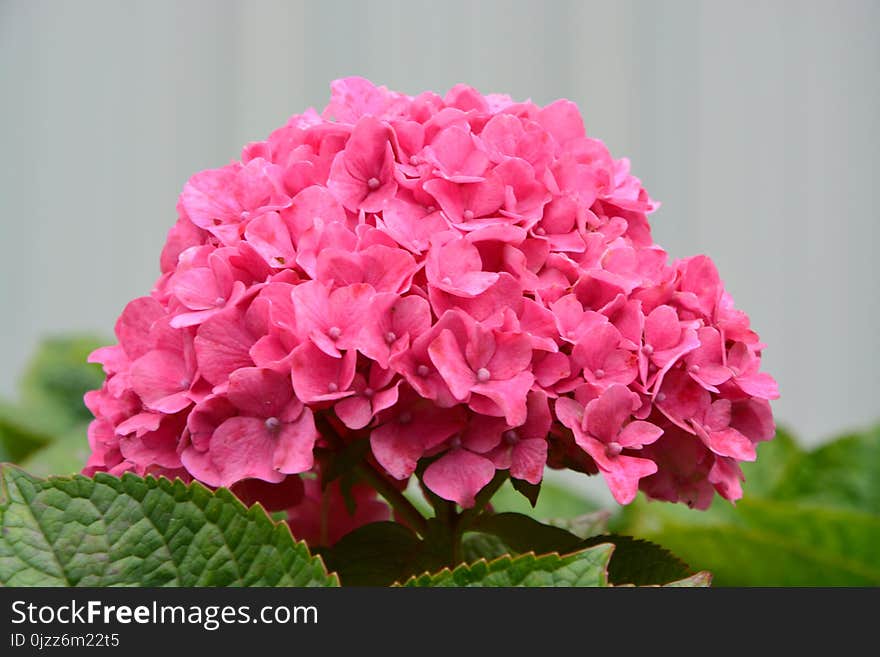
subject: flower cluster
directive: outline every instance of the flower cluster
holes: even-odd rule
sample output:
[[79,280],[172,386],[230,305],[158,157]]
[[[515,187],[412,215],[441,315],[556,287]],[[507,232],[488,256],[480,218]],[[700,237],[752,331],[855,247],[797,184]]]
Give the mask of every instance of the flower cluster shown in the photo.
[[[411,98],[353,77],[333,82],[331,102],[321,115],[311,109],[244,150],[241,161],[193,175],[180,196],[177,219],[161,255],[161,275],[150,295],[130,302],[115,325],[119,344],[94,352],[108,375],[103,388],[86,396],[93,414],[87,473],[131,471],[189,478],[267,498],[279,487],[301,504],[290,514],[306,527],[325,461],[315,455],[339,453],[358,441],[368,441],[367,459],[390,482],[406,482],[422,464],[422,481],[434,494],[467,507],[500,469],[530,484],[540,483],[546,466],[602,474],[619,503],[631,502],[639,489],[655,498],[707,507],[715,492],[732,501],[741,496],[739,461],[754,460],[756,442],[772,438],[774,427],[769,402],[778,395],[774,379],[759,371],[762,345],[744,313],[735,308],[710,258],[700,256],[672,262],[651,237],[647,216],[656,207],[624,159],[614,160],[601,142],[586,136],[578,107],[563,99],[543,107],[457,85],[443,97],[429,92]],[[366,520],[388,516],[369,489],[358,489]]]

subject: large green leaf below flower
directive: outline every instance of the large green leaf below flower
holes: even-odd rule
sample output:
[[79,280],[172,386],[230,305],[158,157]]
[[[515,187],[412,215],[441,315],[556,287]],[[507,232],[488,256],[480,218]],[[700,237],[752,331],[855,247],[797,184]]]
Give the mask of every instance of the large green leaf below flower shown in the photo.
[[[554,562],[545,560],[544,556],[561,555],[567,565],[568,556],[600,544],[613,547],[603,565],[603,574],[613,585],[661,585],[690,576],[693,571],[668,551],[652,543],[623,536],[594,536],[585,540],[561,528],[544,524],[519,513],[484,514],[475,520],[464,535],[461,553],[456,553],[440,522],[433,519],[428,521],[427,536],[423,539],[403,525],[391,522],[379,522],[365,525],[345,536],[334,546],[321,552],[330,568],[339,574],[343,585],[368,586],[382,586],[404,581],[424,573],[438,572],[449,564],[464,564],[484,561],[494,564],[498,558],[531,554],[540,555],[535,562],[514,560],[519,573],[526,563],[540,569]],[[556,585],[565,585],[561,579]]]
[[[515,556],[506,555],[490,561],[484,559],[471,564],[463,564],[453,569],[445,569],[437,573],[420,575],[407,581],[404,586],[418,587],[612,587],[608,574],[612,556],[616,548],[612,543],[603,543],[566,555],[554,553],[537,556],[533,552]],[[674,587],[697,587],[708,586],[711,577],[706,573],[699,573],[693,576],[667,584]]]
[[275,524],[259,505],[248,509],[224,488],[213,492],[201,485],[125,474],[121,479],[99,473],[94,479],[78,476],[38,479],[11,465],[0,465],[0,586],[337,586],[338,578],[328,573],[319,558],[311,556],[305,544],[294,540],[285,524]]

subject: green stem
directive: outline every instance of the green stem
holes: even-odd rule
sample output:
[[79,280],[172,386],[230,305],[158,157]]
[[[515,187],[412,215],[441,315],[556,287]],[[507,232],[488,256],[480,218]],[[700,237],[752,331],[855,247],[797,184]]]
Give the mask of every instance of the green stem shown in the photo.
[[356,473],[388,502],[399,516],[417,533],[421,536],[425,536],[427,528],[426,519],[410,501],[390,482],[367,463],[361,463],[355,467]]
[[[413,530],[421,536],[425,536],[427,526],[426,519],[410,501],[390,482],[373,468],[368,462],[364,461],[354,466],[355,473],[364,481],[377,491],[390,505],[394,509],[398,516],[407,522]],[[322,414],[316,416],[315,421],[320,433],[336,447],[343,444],[342,438],[334,428],[328,417]]]

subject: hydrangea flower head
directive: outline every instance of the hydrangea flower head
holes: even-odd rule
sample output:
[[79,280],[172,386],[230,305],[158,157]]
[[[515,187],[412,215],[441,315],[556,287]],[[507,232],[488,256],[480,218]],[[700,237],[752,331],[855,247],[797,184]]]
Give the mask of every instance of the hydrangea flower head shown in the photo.
[[740,462],[755,459],[755,445],[775,433],[769,400],[778,396],[775,381],[760,370],[762,345],[744,313],[735,308],[710,258],[701,256],[674,261],[652,240],[647,217],[656,207],[625,159],[614,159],[601,142],[586,135],[577,106],[564,99],[542,107],[458,85],[447,93],[406,96],[354,77],[333,82],[331,101],[323,113],[306,110],[262,141],[246,145],[240,161],[195,175],[185,184],[160,262],[162,273],[149,295],[130,302],[115,325],[118,344],[93,353],[108,374],[104,386],[85,398],[95,416],[89,434],[92,453],[84,472],[160,474],[231,487],[248,499],[274,499],[284,489],[296,526],[316,528],[309,511],[319,509],[317,481],[331,491],[344,527],[387,516],[372,490],[360,484],[354,499],[366,510],[351,512],[338,504],[338,485],[320,478],[328,459],[357,444],[380,475],[401,488],[422,463],[422,482],[437,495],[467,508],[498,470],[536,485],[548,466],[601,473],[617,501],[628,504],[640,489],[652,497],[706,508],[716,492],[730,501],[742,496]]

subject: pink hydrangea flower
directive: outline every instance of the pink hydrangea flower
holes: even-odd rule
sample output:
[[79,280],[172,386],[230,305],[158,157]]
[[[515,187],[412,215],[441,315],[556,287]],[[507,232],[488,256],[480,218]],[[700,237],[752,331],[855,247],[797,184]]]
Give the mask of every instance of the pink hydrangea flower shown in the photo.
[[768,401],[779,396],[775,381],[760,369],[763,344],[735,306],[710,258],[699,256],[672,262],[651,237],[647,215],[657,207],[623,159],[614,159],[601,142],[586,135],[578,108],[564,99],[543,107],[458,85],[443,97],[429,92],[412,98],[356,77],[335,81],[327,109],[295,116],[265,140],[247,145],[239,162],[197,174],[185,185],[160,263],[162,273],[150,294],[128,304],[116,325],[117,345],[93,353],[107,374],[105,385],[85,398],[95,417],[88,434],[92,453],[84,471],[155,473],[230,487],[244,499],[282,508],[287,494],[294,532],[326,545],[363,522],[390,517],[369,486],[359,484],[345,507],[337,481],[317,485],[322,460],[357,442],[378,474],[403,486],[423,463],[423,484],[436,494],[467,508],[498,471],[538,485],[547,466],[602,474],[615,498],[625,505],[641,490],[649,496],[705,508],[716,493],[732,501],[742,495],[740,461],[755,459],[755,443],[772,438],[774,425]]

